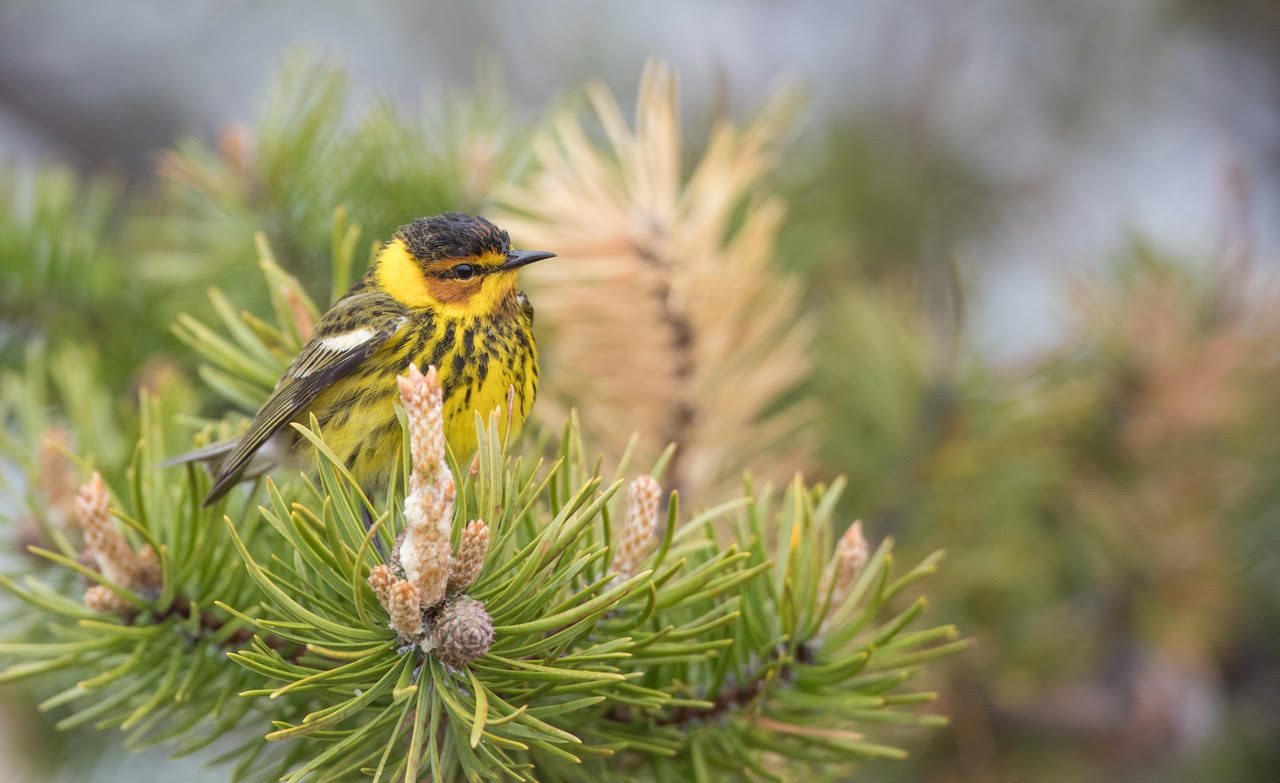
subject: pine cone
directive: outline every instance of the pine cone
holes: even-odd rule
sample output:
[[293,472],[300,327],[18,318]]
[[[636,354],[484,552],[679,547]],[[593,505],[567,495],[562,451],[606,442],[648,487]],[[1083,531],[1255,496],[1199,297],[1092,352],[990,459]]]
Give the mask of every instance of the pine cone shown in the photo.
[[482,602],[464,595],[446,603],[435,619],[430,634],[431,652],[448,665],[459,668],[484,655],[489,649],[494,637],[493,623]]

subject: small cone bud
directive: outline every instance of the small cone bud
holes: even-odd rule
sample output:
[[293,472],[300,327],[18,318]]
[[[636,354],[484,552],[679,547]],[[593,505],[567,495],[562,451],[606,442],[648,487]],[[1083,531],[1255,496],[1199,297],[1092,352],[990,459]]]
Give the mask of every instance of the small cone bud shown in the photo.
[[423,632],[423,623],[422,610],[417,591],[412,583],[405,580],[397,580],[389,589],[386,607],[389,617],[389,624],[405,641],[415,641],[420,638]]
[[825,597],[829,590],[831,595],[828,612],[834,612],[845,602],[859,573],[868,561],[870,556],[869,544],[863,534],[861,521],[855,521],[840,539],[830,562],[819,585],[819,596]]
[[[129,590],[136,590],[146,587],[154,561],[154,553],[150,565],[134,551],[114,523],[109,510],[109,497],[104,481],[99,473],[94,472],[90,480],[81,487],[76,499],[76,515],[84,534],[85,543],[95,558],[99,572],[109,580]],[[158,566],[154,567],[158,582]]]
[[391,588],[397,579],[391,567],[379,564],[370,570],[368,581],[381,605],[385,608],[389,605]]
[[94,585],[87,589],[84,596],[84,603],[87,608],[97,613],[124,616],[132,614],[134,607],[111,590],[101,585]]
[[651,551],[658,522],[658,509],[662,494],[662,489],[659,483],[649,475],[637,477],[630,485],[626,518],[618,534],[613,568],[619,579],[625,579],[634,575],[645,558]]
[[435,619],[429,638],[429,651],[445,663],[455,668],[460,668],[487,653],[494,637],[494,632],[491,619],[481,602],[466,596],[459,596],[445,605]]
[[422,607],[415,586],[409,581],[397,578],[389,566],[380,564],[371,568],[368,580],[380,603],[389,614],[389,626],[394,630],[406,641],[415,641],[422,635],[423,629]]
[[451,561],[447,593],[454,594],[465,591],[475,580],[483,566],[490,542],[490,535],[488,527],[482,520],[474,520],[467,525],[463,532],[456,557]]

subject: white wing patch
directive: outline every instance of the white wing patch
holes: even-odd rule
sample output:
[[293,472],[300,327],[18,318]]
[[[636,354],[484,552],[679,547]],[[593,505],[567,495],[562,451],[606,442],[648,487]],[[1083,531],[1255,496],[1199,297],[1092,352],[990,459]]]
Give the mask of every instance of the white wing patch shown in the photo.
[[376,332],[369,328],[360,328],[352,331],[324,338],[319,343],[319,347],[327,351],[338,353],[344,353],[360,346],[375,336]]
[[287,376],[297,380],[308,377],[318,370],[330,365],[330,357],[347,354],[378,337],[379,332],[371,328],[363,327],[351,331],[327,337],[306,348]]

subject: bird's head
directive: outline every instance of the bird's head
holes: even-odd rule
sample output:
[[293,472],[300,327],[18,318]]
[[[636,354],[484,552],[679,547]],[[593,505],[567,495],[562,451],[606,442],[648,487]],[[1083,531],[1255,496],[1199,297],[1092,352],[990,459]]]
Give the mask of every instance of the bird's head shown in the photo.
[[448,212],[437,216],[418,219],[402,227],[379,254],[375,272],[377,283],[386,293],[409,307],[428,307],[456,315],[484,315],[513,303],[518,272],[521,267],[556,255],[547,251],[511,251],[508,234],[484,218],[455,212]]

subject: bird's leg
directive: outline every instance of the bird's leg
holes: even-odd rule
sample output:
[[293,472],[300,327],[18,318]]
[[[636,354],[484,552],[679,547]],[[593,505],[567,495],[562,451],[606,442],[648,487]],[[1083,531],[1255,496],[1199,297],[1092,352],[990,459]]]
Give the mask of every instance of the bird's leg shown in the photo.
[[[362,519],[367,534],[372,529],[374,522],[371,510],[367,504],[361,504]],[[386,553],[379,536],[373,536],[373,545],[381,558],[386,561]]]

